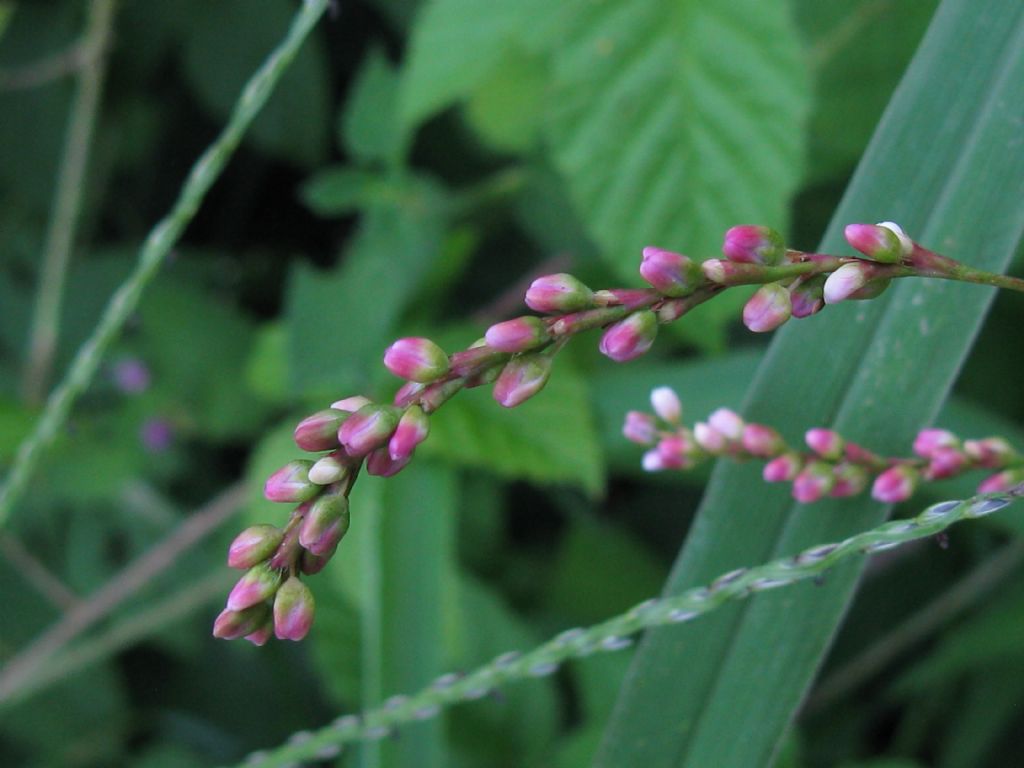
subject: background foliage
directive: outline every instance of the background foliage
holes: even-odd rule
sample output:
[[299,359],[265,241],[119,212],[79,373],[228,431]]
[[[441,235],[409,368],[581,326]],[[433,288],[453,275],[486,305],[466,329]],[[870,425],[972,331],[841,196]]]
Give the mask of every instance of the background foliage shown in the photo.
[[[314,725],[568,628],[599,620],[659,591],[696,510],[706,475],[641,476],[638,452],[618,436],[622,413],[643,406],[652,385],[673,384],[692,418],[741,402],[765,347],[737,324],[738,290],[688,316],[643,360],[620,368],[595,354],[596,338],[569,346],[544,394],[506,413],[481,389],[460,394],[433,421],[433,432],[414,465],[389,482],[361,478],[353,498],[353,528],[337,560],[315,580],[318,624],[302,646],[224,644],[209,638],[209,625],[230,579],[222,560],[233,531],[249,521],[280,520],[282,510],[258,498],[263,476],[292,456],[291,424],[324,401],[359,391],[386,397],[395,383],[379,363],[384,346],[400,333],[431,336],[450,349],[471,343],[487,323],[519,313],[523,283],[538,272],[570,269],[594,286],[635,285],[639,248],[650,243],[710,258],[725,227],[746,221],[778,225],[801,248],[815,247],[935,8],[929,0],[651,1],[427,0],[342,2],[308,41],[124,335],[4,532],[0,585],[8,620],[0,623],[0,660],[7,664],[55,621],[180,528],[196,508],[243,479],[245,501],[233,519],[177,557],[60,655],[85,661],[0,700],[0,762],[6,765],[163,767],[223,764]],[[924,546],[873,560],[802,714],[785,738],[778,766],[1017,765],[1024,689],[1019,531],[1010,515],[954,531],[950,549]],[[138,244],[172,201],[192,161],[222,126],[243,83],[286,29],[296,4],[282,0],[153,3],[125,0],[118,6],[51,381],[56,380],[133,263]],[[10,79],[76,42],[84,27],[86,3],[52,0],[0,5],[0,211],[0,461],[7,462],[39,411],[21,392],[38,270],[74,84],[74,75],[22,89]],[[401,737],[345,755],[345,766],[590,766],[630,661],[630,652],[585,661],[402,731]],[[939,422],[969,434],[1018,434],[1024,409],[1018,390],[1020,297],[1001,296],[975,342]],[[751,523],[718,533],[741,547],[762,541],[756,498],[741,512]],[[813,389],[821,364],[811,349],[781,376]],[[797,433],[810,425],[794,404],[758,415]],[[928,604],[950,606],[907,643],[900,630]],[[140,361],[150,374],[143,391],[127,392],[118,374]],[[985,22],[1010,25],[1013,3],[994,3]],[[896,396],[871,418],[884,426],[904,407]],[[908,165],[934,149],[907,142]],[[811,319],[806,344],[829,346]],[[868,652],[889,653],[878,667],[863,661]],[[141,615],[149,618],[129,637],[123,628]],[[843,515],[839,504],[802,515]],[[939,496],[968,495],[952,483]],[[971,262],[971,247],[950,254]]]

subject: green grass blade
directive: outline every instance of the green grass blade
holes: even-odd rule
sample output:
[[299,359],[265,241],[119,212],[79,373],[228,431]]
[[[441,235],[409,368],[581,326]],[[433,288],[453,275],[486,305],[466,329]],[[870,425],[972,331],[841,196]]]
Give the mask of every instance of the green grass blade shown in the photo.
[[[896,219],[915,237],[969,263],[995,271],[1005,268],[1024,231],[1024,153],[1020,152],[1019,104],[1024,103],[1024,6],[1011,0],[987,4],[984,13],[968,0],[944,2],[882,122],[825,239],[824,249],[840,249],[843,222]],[[656,631],[645,639],[623,687],[595,764],[599,766],[766,766],[810,682],[851,595],[860,569],[847,565],[830,576],[825,587],[762,596],[742,606],[722,611],[702,625],[677,632]],[[979,326],[993,292],[962,285],[918,281],[901,284],[873,303],[833,307],[811,322],[790,325],[778,335],[750,391],[744,416],[781,427],[795,441],[808,426],[829,425],[884,452],[906,448],[916,431],[935,415]],[[665,590],[673,594],[724,570],[877,524],[888,509],[868,500],[795,506],[784,488],[763,486],[756,466],[717,466],[706,499]]]

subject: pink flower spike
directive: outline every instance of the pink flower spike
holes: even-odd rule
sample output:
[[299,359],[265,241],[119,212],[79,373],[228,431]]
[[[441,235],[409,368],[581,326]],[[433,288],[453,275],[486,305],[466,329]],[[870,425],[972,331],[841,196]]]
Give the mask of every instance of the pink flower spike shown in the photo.
[[533,310],[544,313],[560,313],[580,311],[591,308],[594,299],[592,290],[572,275],[565,273],[541,276],[533,281],[525,296],[525,303]]
[[793,498],[801,503],[812,503],[819,500],[830,493],[835,484],[835,480],[831,466],[823,462],[811,462],[796,476],[793,482],[792,493]]
[[690,294],[703,278],[701,268],[685,256],[655,247],[645,247],[639,271],[644,280],[664,296],[679,297]]
[[264,487],[264,495],[269,501],[287,503],[300,503],[308,500],[320,492],[320,488],[309,480],[309,471],[312,466],[313,462],[306,460],[293,460],[272,474],[266,481]]
[[956,448],[937,448],[932,451],[929,463],[925,471],[926,478],[930,480],[937,480],[952,477],[958,474],[968,466],[969,459],[966,454]]
[[717,408],[708,418],[708,423],[711,427],[724,436],[731,442],[739,442],[742,438],[745,423],[740,416],[728,408]]
[[351,456],[362,456],[386,443],[396,429],[399,419],[397,409],[389,406],[370,404],[362,408],[343,423],[339,431],[339,440]]
[[511,354],[519,353],[535,348],[550,340],[546,325],[540,318],[533,316],[524,316],[493,325],[486,331],[485,337],[487,345],[494,349]]
[[957,448],[960,444],[959,438],[953,433],[942,429],[931,428],[921,430],[917,435],[913,444],[913,449],[916,454],[924,458],[931,458],[935,451],[940,449]]
[[697,422],[693,428],[694,437],[698,445],[707,452],[714,455],[720,455],[726,452],[729,447],[729,440],[723,434],[707,423],[701,422]]
[[448,356],[437,344],[426,338],[412,337],[396,340],[384,353],[384,365],[395,375],[407,380],[422,383],[430,383],[446,375],[449,368]]
[[786,251],[783,238],[777,231],[765,226],[742,225],[733,227],[726,232],[722,249],[724,255],[730,260],[735,262],[771,265],[778,265],[784,260]]
[[622,434],[629,440],[640,445],[653,445],[656,433],[656,425],[653,417],[649,414],[637,411],[628,411],[626,416]]
[[672,388],[667,386],[661,386],[651,390],[650,401],[655,414],[664,421],[674,425],[680,422],[682,411],[682,406],[678,396]]
[[551,355],[529,353],[515,358],[504,366],[495,383],[492,392],[494,399],[502,406],[507,408],[516,407],[539,392],[547,382],[551,373],[553,359]]
[[844,264],[829,275],[825,282],[823,290],[823,296],[825,304],[835,304],[847,299],[866,285],[870,279],[872,267],[858,262]]
[[624,362],[632,360],[646,353],[653,344],[658,330],[657,316],[651,310],[640,310],[609,327],[601,338],[599,349],[602,354],[617,362]]
[[278,588],[281,578],[280,572],[270,568],[265,564],[260,564],[250,569],[235,585],[229,595],[226,607],[232,611],[241,611],[265,600],[272,596]]
[[900,464],[889,468],[876,477],[872,487],[871,495],[875,500],[885,503],[897,503],[905,501],[910,498],[917,486],[919,479],[919,472],[911,466],[906,464]]
[[834,461],[844,456],[845,440],[835,431],[823,428],[812,428],[805,433],[805,441],[809,448],[823,458]]
[[334,402],[331,406],[332,409],[353,413],[372,403],[370,399],[364,396],[359,395],[348,397]]
[[1001,437],[990,437],[979,440],[967,440],[964,444],[965,453],[973,462],[982,467],[991,468],[999,468],[1017,455],[1010,443]]
[[759,424],[746,424],[743,429],[741,441],[745,451],[754,457],[769,458],[775,456],[786,448],[785,443],[777,431],[767,426]]
[[388,452],[391,459],[395,461],[410,459],[415,449],[429,434],[429,419],[419,406],[411,406],[401,417],[397,427],[388,444]]
[[792,315],[790,292],[779,283],[769,283],[760,287],[747,302],[744,307],[742,315],[744,325],[753,332],[769,332],[775,330],[789,320]]
[[281,587],[275,598],[273,611],[274,619],[274,631],[277,639],[297,641],[303,639],[311,628],[315,613],[315,601],[310,590],[297,576],[291,576]]
[[890,222],[885,222],[879,225],[859,224],[850,224],[845,227],[844,234],[847,241],[852,247],[874,261],[885,263],[897,263],[913,251],[913,244],[900,227]]
[[229,547],[227,563],[229,567],[240,569],[248,569],[269,558],[280,544],[284,537],[284,531],[274,526],[266,524],[260,524],[247,528],[237,535]]
[[767,482],[785,482],[792,481],[803,468],[803,461],[799,455],[794,453],[787,453],[774,459],[766,464],[762,473],[763,479]]

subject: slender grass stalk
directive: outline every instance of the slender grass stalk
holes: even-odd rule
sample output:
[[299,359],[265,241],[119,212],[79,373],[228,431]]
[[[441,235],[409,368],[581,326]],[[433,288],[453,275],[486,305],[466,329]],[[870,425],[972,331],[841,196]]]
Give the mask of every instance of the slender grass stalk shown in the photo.
[[629,647],[633,635],[645,629],[690,621],[731,601],[762,591],[817,577],[842,560],[853,555],[877,552],[941,533],[956,522],[985,516],[1001,509],[1024,494],[1024,485],[1008,493],[979,495],[963,501],[947,501],[929,507],[914,518],[892,521],[834,544],[818,545],[793,556],[724,574],[705,587],[695,587],[675,596],[648,600],[619,615],[591,627],[571,629],[526,653],[506,653],[466,675],[447,674],[413,696],[394,696],[378,708],[356,715],[345,715],[320,730],[293,734],[286,744],[272,751],[254,753],[242,764],[247,768],[274,768],[337,755],[345,743],[376,740],[391,734],[401,725],[435,716],[443,707],[486,696],[501,685],[518,680],[550,674],[564,661]]
[[40,273],[39,284],[22,387],[25,399],[32,404],[39,403],[45,394],[56,348],[59,329],[60,307],[70,255],[74,243],[84,190],[91,142],[99,110],[106,68],[106,55],[116,8],[116,0],[92,0],[82,49],[91,53],[79,71],[77,92],[71,109]]
[[240,143],[244,135],[310,32],[329,4],[329,0],[304,0],[284,40],[271,53],[244,88],[224,129],[193,166],[171,211],[153,228],[142,247],[136,268],[126,281],[115,291],[92,335],[79,349],[63,381],[52,393],[34,430],[21,444],[0,495],[0,529],[6,523],[15,502],[24,490],[43,450],[53,442],[66,420],[75,401],[90,385],[104,354],[136,307],[144,290],[154,277],[165,259],[197,212],[207,193]]

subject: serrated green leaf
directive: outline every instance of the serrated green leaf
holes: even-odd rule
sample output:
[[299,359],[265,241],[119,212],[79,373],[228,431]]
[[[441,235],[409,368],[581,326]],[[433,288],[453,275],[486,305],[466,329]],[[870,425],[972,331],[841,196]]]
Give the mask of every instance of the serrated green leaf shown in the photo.
[[526,479],[541,483],[573,483],[596,495],[602,491],[604,482],[603,460],[589,404],[586,383],[574,370],[560,360],[555,363],[556,370],[543,390],[524,404],[513,409],[504,409],[494,401],[487,386],[464,392],[447,403],[431,420],[431,434],[418,450],[425,455],[437,456],[458,464],[486,469],[506,477]]
[[[899,220],[917,240],[936,246],[978,267],[999,270],[1007,264],[1024,231],[1024,155],[1011,150],[1020,135],[1016,105],[1024,101],[1024,6],[1010,0],[993,4],[982,21],[971,1],[947,0],[941,7],[877,133],[823,244],[826,251],[841,248],[841,225],[849,221]],[[767,765],[817,667],[855,585],[860,563],[830,573],[824,587],[800,587],[762,596],[711,617],[699,627],[659,630],[646,637],[619,699],[598,760],[599,766],[641,762],[646,766]],[[881,299],[863,305],[833,307],[809,323],[787,325],[776,337],[750,391],[744,411],[749,419],[781,425],[791,438],[810,425],[828,425],[883,452],[898,451],[936,414],[992,296],[991,290],[916,280],[897,286]],[[764,487],[754,467],[720,465],[666,589],[671,593],[726,570],[798,551],[803,547],[876,524],[888,510],[868,499],[818,503],[812,509],[794,506],[785,488]]]
[[398,79],[397,73],[381,50],[373,49],[366,57],[354,83],[351,97],[345,108],[341,122],[343,145],[363,160],[375,160],[396,163],[404,150],[407,134],[397,119]]

